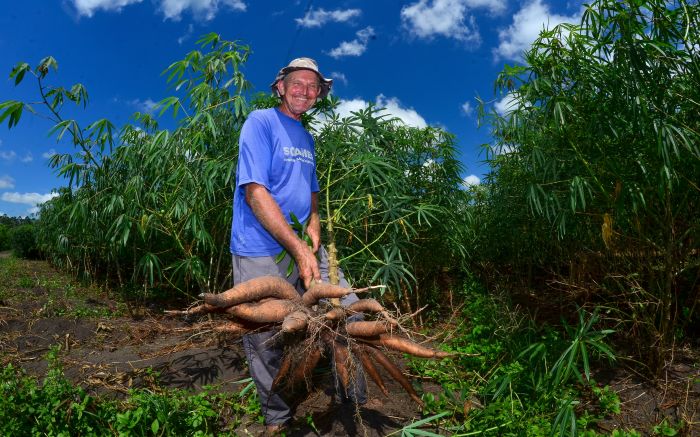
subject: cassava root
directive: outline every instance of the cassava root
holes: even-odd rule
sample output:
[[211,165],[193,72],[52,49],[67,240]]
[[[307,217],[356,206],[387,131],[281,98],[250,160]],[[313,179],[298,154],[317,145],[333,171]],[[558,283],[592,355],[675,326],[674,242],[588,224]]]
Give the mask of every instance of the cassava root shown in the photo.
[[[213,331],[242,335],[257,330],[280,329],[282,341],[287,344],[280,368],[272,383],[272,390],[277,391],[284,388],[293,390],[304,382],[309,383],[312,372],[325,352],[332,354],[336,374],[346,391],[361,367],[386,397],[389,393],[377,366],[384,368],[390,377],[396,380],[416,403],[422,406],[422,401],[405,375],[378,347],[382,347],[424,358],[444,358],[452,355],[423,346],[395,333],[404,331],[399,322],[375,299],[361,299],[345,307],[335,306],[328,310],[328,304],[319,304],[320,299],[327,299],[334,305],[333,299],[342,298],[355,290],[325,283],[314,282],[301,297],[294,287],[281,277],[265,276],[241,283],[220,294],[202,293],[203,303],[183,311],[167,311],[168,314],[190,315],[221,314],[230,319],[225,323],[215,327]],[[357,315],[363,315],[371,320],[358,320]]]

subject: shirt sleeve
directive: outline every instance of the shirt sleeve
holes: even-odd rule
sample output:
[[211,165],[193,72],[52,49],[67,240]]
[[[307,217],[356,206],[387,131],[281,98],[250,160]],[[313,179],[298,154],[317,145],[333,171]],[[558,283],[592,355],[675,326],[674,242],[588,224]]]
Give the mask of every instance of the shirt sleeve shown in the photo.
[[237,174],[238,181],[237,188],[249,183],[256,183],[265,186],[269,191],[270,187],[270,168],[272,156],[272,147],[269,130],[264,121],[252,114],[251,114],[243,125],[239,139],[239,158]]

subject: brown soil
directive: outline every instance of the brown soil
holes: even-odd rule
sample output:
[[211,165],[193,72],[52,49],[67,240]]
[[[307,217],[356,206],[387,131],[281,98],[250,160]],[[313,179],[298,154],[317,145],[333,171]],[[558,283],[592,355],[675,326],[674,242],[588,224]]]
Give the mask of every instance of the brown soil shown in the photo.
[[[131,387],[173,387],[198,391],[206,384],[222,391],[238,391],[244,386],[236,383],[249,375],[240,339],[234,336],[217,334],[206,328],[206,323],[187,321],[182,318],[159,315],[147,311],[137,320],[126,316],[116,317],[107,315],[118,308],[118,301],[93,290],[80,290],[72,295],[89,294],[90,298],[74,299],[58,288],[39,285],[61,277],[43,262],[22,262],[22,274],[47,279],[29,287],[6,285],[0,293],[0,365],[12,364],[21,366],[30,374],[42,378],[47,370],[46,354],[53,345],[61,345],[60,359],[66,376],[73,382],[87,389],[89,393],[108,396],[124,396]],[[399,385],[385,375],[385,382],[392,396],[386,398],[372,382],[368,382],[370,401],[358,411],[352,406],[334,404],[329,366],[322,363],[309,393],[304,395],[295,412],[295,423],[289,435],[297,436],[318,435],[356,435],[383,436],[421,418],[419,408]],[[260,435],[264,429],[259,423],[246,423],[236,430],[236,435]],[[84,311],[101,311],[106,317],[75,317],[75,310],[78,306]],[[438,387],[425,383],[422,390],[437,391]]]
[[[124,396],[131,387],[173,387],[197,391],[207,384],[220,391],[239,391],[243,385],[236,383],[249,376],[239,337],[212,333],[205,323],[196,323],[143,310],[139,318],[108,316],[120,307],[117,300],[97,290],[77,288],[68,294],[66,279],[43,262],[20,261],[21,277],[35,278],[30,282],[0,284],[0,365],[19,365],[32,375],[42,377],[47,370],[46,354],[53,345],[61,344],[60,357],[66,376],[92,393],[107,396]],[[608,385],[620,396],[622,413],[598,423],[598,432],[609,435],[613,430],[636,430],[643,435],[654,435],[654,428],[665,419],[670,425],[685,424],[676,435],[700,437],[700,367],[697,348],[686,348],[675,353],[662,378],[651,380],[635,373],[623,365],[596,373],[596,380],[603,385]],[[329,365],[322,363],[309,393],[304,396],[296,409],[293,430],[286,435],[303,436],[387,435],[421,418],[420,409],[396,382],[384,375],[391,397],[384,397],[373,383],[369,382],[370,401],[356,413],[354,407],[334,404]],[[249,420],[236,430],[236,435],[260,435],[264,427]],[[98,312],[105,317],[76,317],[77,310]],[[423,391],[438,392],[440,387],[425,381],[421,386]],[[585,398],[580,407],[586,408]]]
[[[615,429],[626,430],[635,429],[645,435],[671,435],[700,437],[700,363],[697,351],[687,347],[673,354],[673,361],[668,362],[661,378],[653,379],[635,373],[628,368],[622,367],[597,373],[597,380],[602,384],[608,385],[618,393],[621,404],[622,413],[602,421],[597,424],[601,432],[611,433]],[[673,434],[669,428],[665,432],[661,425],[663,421],[675,429],[678,434]]]

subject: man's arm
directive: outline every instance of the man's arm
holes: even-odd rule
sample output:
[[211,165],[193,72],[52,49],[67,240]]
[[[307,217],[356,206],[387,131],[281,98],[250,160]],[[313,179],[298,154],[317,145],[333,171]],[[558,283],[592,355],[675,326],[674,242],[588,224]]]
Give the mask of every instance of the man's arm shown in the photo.
[[[246,200],[258,220],[262,225],[291,255],[297,263],[300,276],[306,288],[310,286],[312,280],[321,280],[318,263],[314,254],[305,242],[298,237],[287,222],[278,205],[264,186],[256,183],[247,183],[245,187]],[[312,194],[312,217],[314,203]],[[320,222],[317,226],[320,234]]]

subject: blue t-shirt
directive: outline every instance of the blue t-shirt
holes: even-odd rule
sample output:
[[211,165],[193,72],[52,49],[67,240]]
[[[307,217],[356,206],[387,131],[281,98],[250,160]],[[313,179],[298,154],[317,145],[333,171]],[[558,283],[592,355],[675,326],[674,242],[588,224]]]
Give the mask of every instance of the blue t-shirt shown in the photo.
[[231,253],[244,256],[264,256],[277,255],[283,248],[260,224],[245,199],[245,184],[256,183],[265,186],[279,206],[290,225],[292,211],[302,224],[308,219],[311,209],[311,193],[319,191],[319,186],[317,181],[313,138],[304,128],[300,122],[284,114],[276,108],[253,111],[248,117],[242,128],[239,141],[239,157],[236,175],[236,186],[233,203],[233,218],[230,247]]

